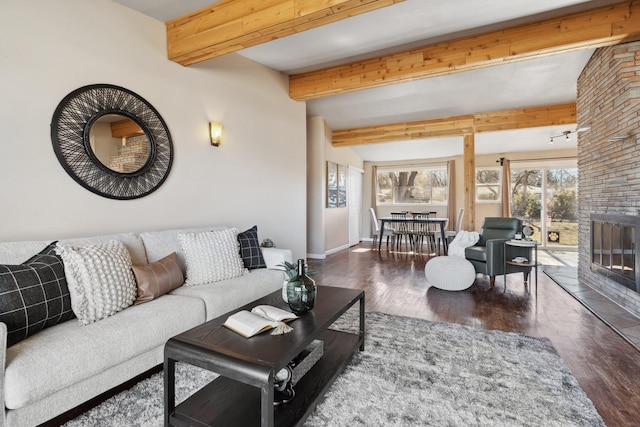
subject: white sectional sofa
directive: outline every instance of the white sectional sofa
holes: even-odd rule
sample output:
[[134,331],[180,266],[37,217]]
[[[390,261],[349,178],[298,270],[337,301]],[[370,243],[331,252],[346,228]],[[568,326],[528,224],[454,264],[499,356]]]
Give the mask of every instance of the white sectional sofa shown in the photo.
[[[5,409],[0,418],[0,427],[34,426],[47,421],[139,375],[163,362],[164,343],[173,336],[281,288],[283,281],[283,272],[274,268],[284,261],[292,262],[291,250],[269,248],[261,250],[268,268],[248,270],[240,277],[201,285],[180,287],[163,296],[139,305],[133,305],[104,319],[82,326],[76,318],[42,330],[7,348],[7,329],[5,323],[0,323],[0,398]],[[177,237],[179,233],[223,229],[223,226],[194,229],[131,233],[59,241],[68,245],[84,245],[116,239],[124,243],[135,266],[157,261],[173,252],[177,253],[180,266],[186,277],[186,263]],[[20,264],[47,246],[52,241],[28,241],[22,242],[0,243],[0,264]]]

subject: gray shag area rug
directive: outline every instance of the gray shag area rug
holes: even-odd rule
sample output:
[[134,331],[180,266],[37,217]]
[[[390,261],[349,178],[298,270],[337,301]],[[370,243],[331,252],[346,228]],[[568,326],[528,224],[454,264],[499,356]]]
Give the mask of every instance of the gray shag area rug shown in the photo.
[[[369,312],[366,316],[365,351],[357,354],[328,391],[324,399],[306,421],[305,426],[559,426],[605,426],[604,422],[591,402],[548,340],[497,331],[487,331],[459,325]],[[163,376],[159,373],[123,392],[66,424],[71,427],[124,426],[163,426]],[[212,380],[217,375],[179,362],[177,366],[177,400],[181,401]],[[333,326],[338,329],[345,330],[357,324],[351,310]]]

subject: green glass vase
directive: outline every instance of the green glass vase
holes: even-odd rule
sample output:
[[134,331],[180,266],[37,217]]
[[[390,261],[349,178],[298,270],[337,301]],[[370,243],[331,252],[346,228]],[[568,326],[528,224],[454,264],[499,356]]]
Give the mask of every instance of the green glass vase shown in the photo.
[[313,309],[317,293],[317,287],[314,280],[309,277],[306,273],[305,262],[303,259],[298,259],[298,266],[297,275],[289,280],[287,284],[287,301],[290,308],[295,314],[303,314]]

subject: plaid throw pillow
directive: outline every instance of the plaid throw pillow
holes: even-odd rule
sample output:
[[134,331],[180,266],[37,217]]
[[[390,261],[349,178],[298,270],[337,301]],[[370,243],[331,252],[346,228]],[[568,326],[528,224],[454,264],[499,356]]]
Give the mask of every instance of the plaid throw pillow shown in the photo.
[[8,329],[7,346],[11,346],[41,330],[54,325],[74,318],[62,260],[55,252],[55,241],[42,251],[20,265],[0,265],[0,321],[5,323]]
[[244,264],[245,268],[250,269],[266,268],[266,264],[259,246],[257,229],[257,225],[243,232],[238,234],[238,240],[240,244],[240,254]]

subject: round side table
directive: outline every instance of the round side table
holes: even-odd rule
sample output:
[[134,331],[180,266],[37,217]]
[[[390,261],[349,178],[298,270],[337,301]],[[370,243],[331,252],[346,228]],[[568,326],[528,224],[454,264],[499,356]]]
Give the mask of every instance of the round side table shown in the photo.
[[[505,291],[506,289],[506,280],[507,268],[509,267],[517,269],[519,268],[523,270],[523,273],[527,268],[529,272],[526,277],[528,277],[532,267],[535,271],[535,278],[536,296],[537,298],[538,276],[538,250],[539,242],[532,240],[520,240],[513,239],[505,241],[504,254],[504,275]],[[514,247],[523,248],[528,248],[528,254],[526,261],[520,262],[516,261],[509,256],[509,248],[516,248]],[[531,259],[532,252],[534,256],[533,263]],[[527,280],[525,279],[524,283],[527,287]]]

